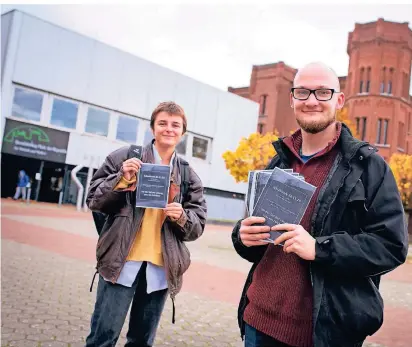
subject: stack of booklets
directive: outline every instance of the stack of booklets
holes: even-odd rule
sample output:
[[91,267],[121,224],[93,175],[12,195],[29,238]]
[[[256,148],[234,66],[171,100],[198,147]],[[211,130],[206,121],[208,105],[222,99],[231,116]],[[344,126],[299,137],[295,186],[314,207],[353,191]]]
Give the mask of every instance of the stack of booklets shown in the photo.
[[[249,216],[265,217],[265,222],[261,225],[266,225],[271,227],[278,224],[300,224],[302,218],[316,189],[316,187],[306,182],[303,176],[295,172],[291,169],[282,169],[276,168],[272,170],[258,170],[249,172],[248,185],[248,189],[245,201]],[[281,235],[281,232],[270,231],[270,238],[265,241],[273,243],[275,239]]]

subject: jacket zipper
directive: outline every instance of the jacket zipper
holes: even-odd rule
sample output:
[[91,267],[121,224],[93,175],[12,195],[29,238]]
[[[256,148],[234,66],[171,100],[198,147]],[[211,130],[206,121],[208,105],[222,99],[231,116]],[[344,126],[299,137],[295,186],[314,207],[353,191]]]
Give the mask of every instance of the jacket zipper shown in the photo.
[[[322,227],[319,235],[320,237],[323,231],[323,225],[327,215],[329,214],[330,210],[331,207],[336,198],[337,194],[335,194],[335,196],[330,204],[327,212],[324,217],[322,223]],[[335,170],[332,170],[327,180],[322,188],[322,197],[326,189],[328,185]],[[311,282],[312,288],[313,286],[313,277],[312,268],[312,264],[310,261],[309,265],[309,269]],[[313,216],[313,219],[311,225],[312,235],[316,237],[316,234],[314,228],[314,222],[315,216]],[[340,159],[336,164],[336,169],[340,163]],[[342,183],[338,189],[337,193],[341,187],[342,187],[343,183]],[[347,176],[345,176],[342,181],[343,182],[344,180]]]
[[[352,171],[352,167],[350,166],[348,171],[342,179],[338,188],[331,202],[328,207],[328,209],[324,216],[323,217],[321,225],[321,229],[319,235],[320,236],[322,236],[324,228],[324,223],[325,225],[326,218],[330,211],[332,206],[336,199],[339,191],[342,187],[344,184],[345,180],[349,175]],[[362,147],[366,144],[365,143],[361,143],[356,149],[353,154],[348,160],[349,163],[357,153],[361,147]],[[339,165],[340,161],[338,164]]]
[[349,169],[348,171],[341,181],[341,182],[335,194],[334,195],[332,200],[331,203],[330,203],[327,211],[323,217],[321,225],[321,229],[318,236],[322,236],[324,228],[324,223],[325,225],[326,218],[330,212],[332,206],[336,199],[338,195],[339,190],[341,189],[344,184],[345,179],[346,179],[351,172],[353,170]]
[[[342,159],[341,153],[337,155],[339,156],[335,161],[333,166],[327,177],[326,181],[319,192],[318,201],[322,198],[332,178],[332,177],[336,171]],[[312,217],[311,222],[312,236],[316,234],[314,229],[313,228],[315,224],[315,220],[317,215],[318,215],[319,209],[320,204],[317,201],[317,206],[316,213],[314,213]]]
[[[329,173],[326,181],[321,190],[319,194],[318,199],[322,197],[323,197],[325,191],[332,177],[340,163],[341,159],[340,157],[334,164],[332,169],[330,173]],[[318,212],[319,208],[319,204],[317,202],[317,209],[316,213],[314,213],[311,219],[311,234],[316,237],[315,233],[316,235],[314,228],[316,216]],[[309,265],[309,270],[312,289],[314,284],[313,281],[312,262],[310,262]]]

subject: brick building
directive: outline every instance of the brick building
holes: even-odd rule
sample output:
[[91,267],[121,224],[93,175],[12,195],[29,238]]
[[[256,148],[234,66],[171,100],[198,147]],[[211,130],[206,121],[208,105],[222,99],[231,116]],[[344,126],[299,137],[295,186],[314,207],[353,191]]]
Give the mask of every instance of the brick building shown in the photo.
[[[379,153],[387,160],[396,152],[412,154],[412,97],[409,93],[411,78],[412,46],[412,32],[407,23],[388,22],[383,19],[377,21],[363,24],[355,24],[355,29],[349,33],[347,51],[349,58],[348,76],[339,77],[341,89],[346,94],[346,103],[350,117],[356,125],[357,137],[365,140],[379,147]],[[280,136],[287,135],[298,127],[289,103],[289,93],[297,70],[282,62],[272,64],[253,66],[249,87],[233,88],[229,86],[228,91],[260,103],[260,110],[257,131],[262,133],[277,130]]]

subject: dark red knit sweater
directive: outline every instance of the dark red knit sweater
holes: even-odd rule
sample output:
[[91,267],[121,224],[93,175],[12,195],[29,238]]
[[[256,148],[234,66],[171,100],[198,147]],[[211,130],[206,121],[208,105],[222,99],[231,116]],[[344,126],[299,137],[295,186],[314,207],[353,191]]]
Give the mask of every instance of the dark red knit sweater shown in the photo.
[[[249,303],[244,312],[244,318],[245,322],[267,335],[277,340],[292,346],[313,347],[312,330],[312,289],[309,270],[309,262],[302,259],[293,253],[287,254],[283,252],[283,247],[270,244],[254,273],[252,282],[247,292]],[[337,148],[336,143],[340,135],[341,123],[337,123],[337,136],[330,142],[326,148],[314,156],[304,165],[298,154],[302,143],[302,136],[300,130],[291,136],[284,139],[285,144],[291,149],[295,156],[292,166],[295,172],[299,172],[304,176],[306,181],[317,187],[313,197],[300,224],[310,232],[310,222],[318,196],[320,190],[330,170],[336,156]]]

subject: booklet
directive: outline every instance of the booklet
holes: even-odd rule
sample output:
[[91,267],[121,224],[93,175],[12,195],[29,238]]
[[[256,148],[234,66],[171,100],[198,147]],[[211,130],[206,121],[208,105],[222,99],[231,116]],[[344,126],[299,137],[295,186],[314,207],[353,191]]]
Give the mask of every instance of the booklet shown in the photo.
[[259,197],[263,190],[272,172],[272,170],[256,170],[254,176],[253,175],[252,188],[252,192],[249,211],[253,212],[253,208],[254,209]]
[[[294,175],[278,168],[275,168],[269,178],[253,210],[252,216],[264,217],[265,221],[262,225],[266,225],[271,227],[278,224],[300,224],[302,218],[316,189],[317,188]],[[280,236],[283,232],[274,231],[270,231],[270,238],[264,241],[273,243],[276,238]]]
[[304,180],[306,179],[298,173],[293,173],[291,174],[299,179]]
[[168,203],[168,199],[171,175],[171,167],[168,165],[163,165],[143,163],[138,174],[138,181],[136,189],[136,207],[151,208],[165,208]]
[[247,211],[247,215],[249,216],[251,215],[250,204],[251,197],[252,191],[252,187],[253,179],[255,172],[256,171],[249,171],[248,176],[248,187],[245,198],[245,203]]
[[[269,178],[273,171],[274,170],[255,170],[249,172],[248,179],[248,189],[246,195],[245,202],[248,213],[248,216],[251,216],[253,211],[260,196]],[[303,177],[296,173],[293,173],[293,169],[282,169],[283,171],[294,174],[303,179]]]

